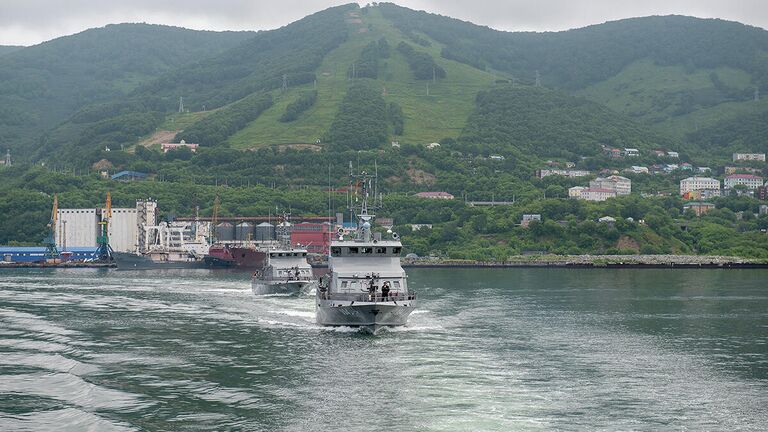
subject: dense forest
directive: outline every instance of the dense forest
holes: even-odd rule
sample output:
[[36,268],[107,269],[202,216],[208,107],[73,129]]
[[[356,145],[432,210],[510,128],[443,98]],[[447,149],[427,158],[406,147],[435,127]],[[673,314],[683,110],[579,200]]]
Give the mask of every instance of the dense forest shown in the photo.
[[305,92],[300,95],[298,99],[290,103],[286,108],[284,113],[279,119],[280,122],[289,122],[294,121],[305,111],[312,107],[317,100],[317,90],[312,90],[314,91]]
[[222,108],[207,116],[175,136],[176,143],[182,140],[192,143],[197,143],[203,146],[213,146],[221,143],[248,123],[254,120],[263,112],[272,105],[273,99],[269,93],[255,93],[236,102]]
[[670,147],[671,141],[649,131],[644,127],[595,103],[545,88],[505,84],[477,95],[477,108],[470,117],[456,145],[457,149],[475,154],[497,153],[526,160],[528,155],[534,154],[544,158],[556,157],[576,161],[582,156],[593,156],[601,153],[601,145],[620,148],[629,147],[646,149]]
[[328,135],[329,140],[335,150],[354,149],[358,150],[376,148],[385,142],[388,136],[389,128],[386,103],[379,92],[368,81],[360,80],[350,87],[329,130]]
[[432,57],[427,53],[415,50],[412,46],[404,42],[400,42],[397,47],[397,49],[406,59],[416,79],[421,80],[441,79],[446,77],[446,72],[441,66],[437,65]]
[[380,59],[388,58],[390,54],[390,47],[386,39],[383,37],[376,42],[373,41],[363,48],[359,58],[348,69],[348,76],[352,78],[370,78],[374,79],[378,78],[379,64]]
[[0,57],[0,121],[0,148],[9,147],[15,151],[26,151],[29,146],[35,144],[41,132],[66,119],[79,108],[120,99],[131,93],[141,83],[155,78],[161,74],[199,60],[221,53],[254,36],[255,32],[205,32],[165,26],[141,24],[119,24],[88,30],[72,36],[63,37],[31,47],[20,49]]

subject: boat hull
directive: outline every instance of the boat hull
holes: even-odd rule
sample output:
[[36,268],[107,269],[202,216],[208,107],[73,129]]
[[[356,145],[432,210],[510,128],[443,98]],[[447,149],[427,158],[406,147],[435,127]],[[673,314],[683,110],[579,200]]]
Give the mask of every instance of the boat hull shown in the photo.
[[416,300],[411,300],[384,302],[348,302],[329,300],[318,300],[316,310],[317,324],[325,326],[340,326],[359,327],[374,334],[383,327],[402,326],[406,324],[409,316],[414,310],[416,306]]
[[201,260],[197,261],[155,261],[148,257],[131,253],[117,252],[112,254],[118,270],[146,270],[169,269],[204,269],[208,267],[205,262]]
[[310,292],[313,289],[317,289],[317,280],[283,281],[269,281],[258,279],[252,279],[252,290],[255,295],[269,295],[273,294],[290,295],[296,296]]

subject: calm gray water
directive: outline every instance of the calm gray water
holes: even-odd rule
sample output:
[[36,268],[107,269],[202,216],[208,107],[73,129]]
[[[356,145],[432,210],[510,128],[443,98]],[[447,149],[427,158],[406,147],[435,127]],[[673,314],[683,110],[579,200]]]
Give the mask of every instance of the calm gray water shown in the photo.
[[407,327],[370,337],[352,329],[325,330],[314,325],[313,298],[255,297],[250,293],[248,274],[201,271],[125,272],[97,270],[3,271],[0,275],[0,430],[119,430],[231,430],[262,431],[367,430],[482,431],[537,430],[766,430],[768,424],[768,272],[759,270],[589,270],[560,269],[452,270],[409,270],[412,287],[418,290],[422,303]]

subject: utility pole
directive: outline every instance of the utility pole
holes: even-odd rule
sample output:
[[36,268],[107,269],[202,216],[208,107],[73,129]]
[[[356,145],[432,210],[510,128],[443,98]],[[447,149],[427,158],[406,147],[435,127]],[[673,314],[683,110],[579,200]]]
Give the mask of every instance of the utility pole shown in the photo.
[[287,84],[287,74],[283,74],[282,77],[282,86],[281,90],[283,93],[287,92],[288,85]]
[[10,167],[11,165],[11,158],[10,151],[8,148],[5,157],[5,165],[6,167]]
[[541,85],[541,79],[539,70],[536,70],[535,81],[535,85],[536,87],[540,87]]
[[759,89],[760,88],[755,88],[754,95],[754,101],[756,101],[756,102],[760,100]]
[[183,97],[180,97],[179,100],[179,108],[178,112],[181,113],[183,113],[184,112]]
[[426,85],[426,95],[429,96],[429,82],[427,82]]
[[436,83],[436,69],[433,65],[433,83]]

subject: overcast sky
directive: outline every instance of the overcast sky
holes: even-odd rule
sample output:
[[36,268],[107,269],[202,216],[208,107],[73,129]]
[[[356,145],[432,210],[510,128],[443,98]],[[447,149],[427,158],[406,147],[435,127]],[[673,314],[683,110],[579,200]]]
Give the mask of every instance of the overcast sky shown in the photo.
[[[172,25],[195,29],[224,30],[255,30],[276,28],[327,7],[346,3],[322,0],[0,0],[0,45],[32,45],[57,37],[112,23],[141,22]],[[569,29],[629,17],[674,14],[721,18],[768,28],[768,0],[470,0],[402,0],[397,3],[403,6],[458,18],[502,30],[518,31],[523,30],[544,31]]]

